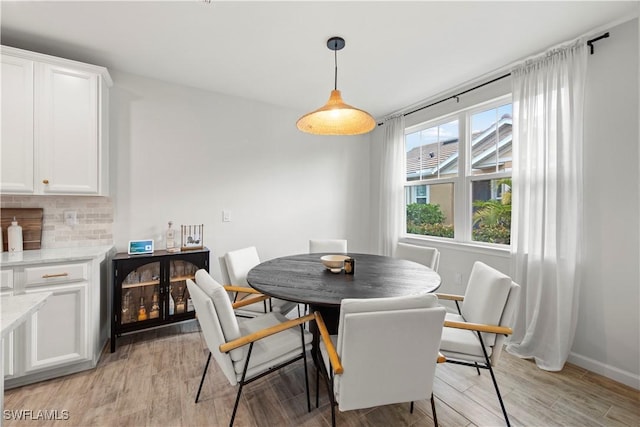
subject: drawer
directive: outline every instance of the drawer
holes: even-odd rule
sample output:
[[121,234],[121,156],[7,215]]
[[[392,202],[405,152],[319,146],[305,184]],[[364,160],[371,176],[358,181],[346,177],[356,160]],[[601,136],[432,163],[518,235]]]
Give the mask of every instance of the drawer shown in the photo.
[[77,263],[73,264],[62,264],[48,265],[33,267],[26,267],[24,270],[26,286],[36,286],[87,280],[88,272],[88,267],[87,263]]
[[14,288],[14,277],[13,270],[1,270],[0,273],[0,290],[4,291],[11,290]]

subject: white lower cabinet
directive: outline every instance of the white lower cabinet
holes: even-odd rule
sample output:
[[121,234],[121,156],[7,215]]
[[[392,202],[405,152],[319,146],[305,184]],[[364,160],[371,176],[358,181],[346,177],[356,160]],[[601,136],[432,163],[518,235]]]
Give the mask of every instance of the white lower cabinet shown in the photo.
[[0,294],[13,295],[47,292],[51,294],[42,307],[4,339],[3,358],[5,389],[16,387],[77,372],[95,367],[108,336],[108,317],[101,312],[107,303],[107,281],[111,250],[96,251],[97,255],[91,259],[66,261],[59,259],[55,262],[24,262],[11,266],[4,264],[1,273]]
[[[4,339],[3,342],[2,355],[3,371],[6,379],[14,376],[14,344],[15,334],[12,330]],[[7,269],[0,270],[0,296],[8,296],[13,295],[14,291],[13,274],[13,270]]]
[[68,363],[88,360],[88,319],[86,313],[88,304],[87,297],[87,282],[27,289],[26,293],[37,292],[48,292],[52,293],[43,307],[28,320],[25,325],[25,368],[23,372],[27,373]]

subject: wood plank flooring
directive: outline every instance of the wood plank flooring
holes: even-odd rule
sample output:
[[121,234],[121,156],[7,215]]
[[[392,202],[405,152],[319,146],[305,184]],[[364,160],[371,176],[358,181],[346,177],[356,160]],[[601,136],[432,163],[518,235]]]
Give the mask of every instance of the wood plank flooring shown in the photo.
[[[212,359],[199,403],[195,404],[194,399],[208,352],[196,321],[182,324],[121,337],[116,353],[105,351],[96,369],[7,391],[5,395],[5,410],[31,410],[34,418],[41,410],[57,410],[60,419],[63,410],[68,411],[68,420],[13,420],[4,415],[4,426],[227,426],[237,390],[229,384]],[[640,392],[572,365],[567,365],[562,372],[554,373],[539,370],[534,363],[511,356],[505,352],[495,371],[512,424],[524,426],[640,426]],[[298,426],[321,427],[330,426],[330,407],[324,384],[320,384],[320,408],[314,408],[315,373],[309,361],[312,407],[310,414],[306,409],[303,365],[299,362],[246,386],[237,413],[235,426]],[[473,368],[442,363],[438,368],[434,385],[438,420],[441,426],[496,426],[505,425],[488,371],[479,376]],[[361,411],[337,412],[337,425],[342,426],[433,426],[430,401],[417,402],[413,414],[409,413],[409,404],[390,405]]]

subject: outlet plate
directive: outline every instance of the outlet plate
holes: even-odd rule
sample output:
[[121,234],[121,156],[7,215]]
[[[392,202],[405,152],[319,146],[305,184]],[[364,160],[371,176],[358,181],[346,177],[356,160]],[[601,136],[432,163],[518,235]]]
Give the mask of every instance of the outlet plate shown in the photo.
[[77,216],[77,212],[75,211],[64,211],[64,222],[66,225],[73,226],[78,224]]

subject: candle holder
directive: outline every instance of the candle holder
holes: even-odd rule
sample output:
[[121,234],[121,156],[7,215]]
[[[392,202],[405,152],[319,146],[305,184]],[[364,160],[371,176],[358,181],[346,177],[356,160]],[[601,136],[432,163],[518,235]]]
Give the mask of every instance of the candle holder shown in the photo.
[[196,250],[204,248],[203,241],[203,224],[198,225],[181,225],[181,250]]

